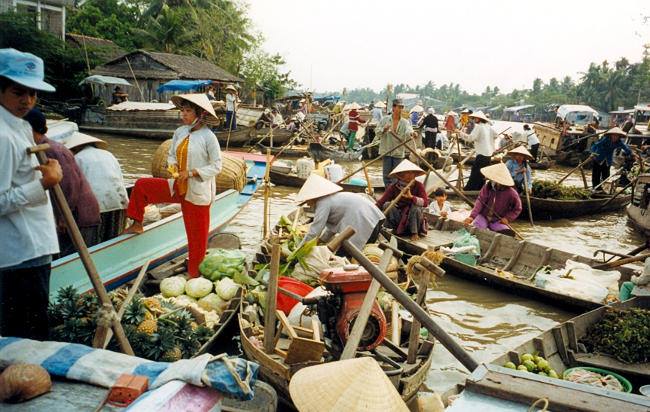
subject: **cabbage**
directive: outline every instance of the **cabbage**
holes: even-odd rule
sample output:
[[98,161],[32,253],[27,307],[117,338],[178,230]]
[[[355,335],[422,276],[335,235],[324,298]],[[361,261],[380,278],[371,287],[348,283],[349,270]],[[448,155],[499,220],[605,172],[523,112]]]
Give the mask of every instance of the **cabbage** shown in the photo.
[[175,298],[174,298],[173,302],[175,305],[184,307],[193,304],[197,303],[196,299],[186,295],[181,295]]
[[212,282],[204,278],[199,277],[188,280],[185,286],[185,291],[188,296],[199,299],[207,295],[211,292],[213,287]]
[[239,287],[232,279],[228,278],[224,278],[215,283],[215,288],[216,292],[219,296],[221,298],[225,300],[229,300],[233,298],[236,294]]
[[215,311],[221,314],[228,306],[228,302],[221,299],[216,293],[211,293],[206,296],[202,298],[198,301],[198,305],[202,308],[208,311]]
[[183,294],[185,289],[186,283],[185,277],[178,276],[174,276],[163,279],[160,284],[160,291],[164,297],[175,297]]

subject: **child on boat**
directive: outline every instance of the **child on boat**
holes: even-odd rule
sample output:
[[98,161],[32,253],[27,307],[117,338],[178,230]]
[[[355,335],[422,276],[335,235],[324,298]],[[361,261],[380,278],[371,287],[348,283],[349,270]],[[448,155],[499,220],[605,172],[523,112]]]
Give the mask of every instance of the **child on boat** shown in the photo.
[[446,219],[452,211],[450,204],[447,201],[447,195],[444,188],[440,187],[435,190],[434,195],[434,201],[430,203],[428,208],[428,212],[433,215],[442,217]]

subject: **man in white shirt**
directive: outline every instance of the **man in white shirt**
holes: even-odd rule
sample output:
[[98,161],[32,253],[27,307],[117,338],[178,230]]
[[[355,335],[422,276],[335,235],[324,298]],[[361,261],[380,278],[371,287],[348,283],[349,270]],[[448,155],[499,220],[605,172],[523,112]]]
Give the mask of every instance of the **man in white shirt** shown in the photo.
[[474,142],[474,148],[476,153],[476,157],[471,169],[470,175],[464,189],[465,191],[472,190],[480,190],[485,182],[485,178],[479,169],[490,165],[492,156],[495,149],[495,141],[498,135],[490,125],[489,120],[480,110],[475,113],[472,113],[468,116],[474,121],[475,125],[470,135],[460,132],[466,141]]
[[527,137],[527,142],[529,150],[533,158],[532,162],[537,162],[538,152],[540,144],[539,140],[535,132],[530,127],[528,124],[524,124],[523,128],[525,133]]
[[11,49],[0,49],[0,263],[0,335],[22,337],[43,340],[48,336],[47,308],[52,254],[58,253],[59,249],[52,207],[46,190],[61,182],[62,173],[59,163],[52,159],[45,165],[39,166],[35,156],[27,154],[27,149],[35,145],[31,126],[23,118],[35,107],[38,91],[55,91],[54,87],[43,81],[44,75],[43,61],[36,56]]
[[236,107],[237,91],[233,85],[229,85],[225,88],[226,94],[225,98],[226,104],[226,109],[225,130],[234,130],[237,128],[236,119]]
[[372,122],[378,124],[381,120],[383,116],[383,110],[381,107],[373,106],[372,111],[371,109]]

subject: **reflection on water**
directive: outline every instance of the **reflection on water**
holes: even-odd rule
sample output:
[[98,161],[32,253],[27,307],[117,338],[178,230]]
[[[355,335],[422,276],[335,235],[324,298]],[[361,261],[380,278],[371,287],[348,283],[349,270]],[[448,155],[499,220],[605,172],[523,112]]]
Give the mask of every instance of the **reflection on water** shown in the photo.
[[[434,319],[480,361],[488,361],[572,316],[555,308],[463,280],[450,275],[443,278],[435,289],[428,292],[427,297],[428,309]],[[590,255],[598,248],[623,251],[629,250],[641,242],[641,238],[626,224],[626,215],[622,212],[605,214],[567,220],[537,221],[534,228],[526,221],[517,221],[514,225],[527,239],[575,253]],[[110,143],[109,148],[121,163],[127,180],[132,181],[141,176],[150,174],[152,155],[161,142],[150,140],[97,135]],[[235,233],[241,238],[244,249],[252,253],[256,250],[262,238],[263,204],[263,194],[260,190],[242,212],[233,220],[228,230]],[[432,370],[426,382],[431,389],[446,390],[466,376],[467,371],[440,345],[436,345]],[[275,223],[281,214],[287,213],[295,207],[294,200],[297,189],[275,186],[271,192],[271,224]],[[534,171],[535,178],[557,180],[569,171],[568,167],[546,171]],[[367,169],[372,181],[381,179],[381,162],[376,162]],[[580,175],[574,175],[567,180],[570,184],[581,185]],[[358,163],[342,164],[347,173],[359,167]],[[458,207],[469,207],[461,202],[453,201]],[[357,174],[363,178],[363,171]],[[463,175],[468,176],[469,168]]]

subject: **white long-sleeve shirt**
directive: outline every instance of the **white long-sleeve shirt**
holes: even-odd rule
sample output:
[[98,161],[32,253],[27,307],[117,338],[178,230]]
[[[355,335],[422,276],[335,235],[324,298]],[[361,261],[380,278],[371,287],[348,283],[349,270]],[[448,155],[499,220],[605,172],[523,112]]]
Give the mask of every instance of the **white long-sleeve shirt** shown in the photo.
[[35,155],[28,155],[26,149],[35,145],[31,127],[27,122],[15,116],[0,105],[0,269],[11,267],[32,259],[51,255],[59,252],[58,243],[52,207],[49,198],[40,181],[42,174],[34,169],[38,164]]
[[[209,128],[205,127],[190,133],[191,126],[181,126],[174,132],[172,143],[168,155],[168,165],[179,165],[176,156],[177,148],[186,137],[190,134],[187,157],[187,167],[188,171],[196,169],[199,175],[198,177],[192,177],[188,179],[188,186],[185,200],[195,205],[210,205],[215,198],[216,186],[215,177],[221,172],[222,166],[222,162],[220,148],[217,138]],[[173,187],[174,179],[169,179],[170,194],[174,194]]]
[[111,153],[106,150],[100,149],[92,145],[87,145],[78,152],[75,156],[75,161],[83,173],[89,183],[94,194],[99,204],[101,213],[119,210],[126,209],[128,205],[128,195],[126,190],[120,165],[118,161]]
[[236,97],[235,95],[231,93],[227,93],[225,97],[226,105],[226,111],[230,111],[233,112],[235,111],[236,103]]
[[430,202],[428,207],[429,213],[430,213],[436,216],[440,216],[442,212],[446,212],[448,214],[452,212],[451,206],[450,206],[449,202],[444,201],[442,209],[439,206],[437,200],[436,201],[435,199]]
[[[339,233],[349,226],[352,226],[356,232],[350,239],[351,243],[355,245],[358,249],[363,249],[378,222],[385,217],[383,213],[369,200],[360,194],[344,192],[339,192],[319,199],[316,203],[313,221],[308,232],[304,238],[303,243],[316,237],[320,236],[324,228],[331,234]],[[326,233],[323,238],[328,238]]]
[[464,134],[467,141],[474,142],[474,147],[478,155],[491,157],[495,149],[495,141],[498,135],[491,126],[485,123],[477,123],[469,136]]

